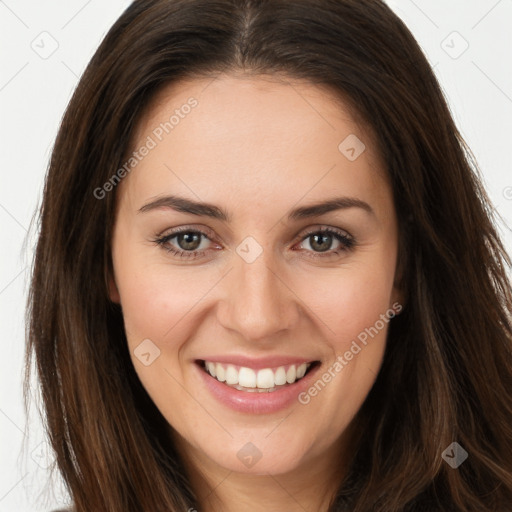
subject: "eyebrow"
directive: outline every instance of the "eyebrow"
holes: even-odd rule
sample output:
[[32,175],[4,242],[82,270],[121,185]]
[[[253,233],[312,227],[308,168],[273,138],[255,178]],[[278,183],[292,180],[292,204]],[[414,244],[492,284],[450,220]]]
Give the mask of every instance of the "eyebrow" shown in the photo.
[[[208,203],[194,201],[186,198],[173,195],[169,195],[157,199],[141,207],[137,213],[143,213],[162,208],[170,208],[176,211],[199,216],[209,217],[230,223],[231,218],[230,214],[218,206]],[[342,210],[352,208],[359,208],[374,216],[376,214],[369,204],[357,198],[349,197],[337,197],[306,206],[302,206],[292,210],[288,213],[287,217],[289,221],[296,221],[307,218],[316,217],[337,210]]]

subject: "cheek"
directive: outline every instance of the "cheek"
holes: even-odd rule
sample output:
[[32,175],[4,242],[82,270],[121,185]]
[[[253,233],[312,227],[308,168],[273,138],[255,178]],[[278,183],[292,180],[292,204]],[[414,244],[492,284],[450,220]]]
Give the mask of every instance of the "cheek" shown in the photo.
[[332,273],[321,279],[317,274],[316,280],[307,279],[303,280],[304,288],[297,291],[299,295],[306,298],[305,302],[308,308],[316,317],[327,337],[332,348],[337,352],[347,350],[352,340],[367,329],[375,324],[386,311],[390,309],[394,274],[383,264],[379,266],[366,266],[358,268],[346,268],[336,274]]
[[[147,265],[143,258],[131,257],[119,262],[116,273],[130,355],[136,372],[145,389],[157,406],[173,424],[181,424],[183,417],[175,414],[175,410],[187,411],[187,394],[183,393],[182,388],[184,375],[180,360],[181,349],[189,338],[194,321],[195,308],[210,286],[209,279],[191,279],[190,273],[181,269],[171,272],[168,265],[156,264]],[[148,361],[142,356],[149,352]],[[169,408],[170,403],[177,408]]]
[[141,261],[134,260],[118,267],[116,274],[126,329],[128,333],[134,333],[163,342],[167,342],[174,337],[177,330],[186,323],[187,317],[199,303],[208,289],[215,281],[215,276],[210,276],[205,272],[200,280],[187,269],[179,269],[171,273],[169,266],[160,264],[148,265]]
[[314,412],[314,416],[332,425],[332,436],[342,431],[360,408],[371,388],[379,371],[384,354],[389,323],[395,314],[390,308],[393,282],[392,262],[381,261],[373,265],[345,268],[335,276],[308,283],[309,294],[307,304],[318,320],[317,324],[324,334],[324,341],[329,348],[330,356],[312,387],[301,397],[300,402]]
[[352,341],[356,339],[364,339],[364,333],[377,323],[378,331],[386,330],[380,322],[381,315],[386,313],[390,306],[391,284],[385,280],[368,282],[364,280],[360,281],[356,280],[347,284],[344,290],[337,298],[338,313],[334,328],[337,335],[335,345],[338,351],[348,350]]

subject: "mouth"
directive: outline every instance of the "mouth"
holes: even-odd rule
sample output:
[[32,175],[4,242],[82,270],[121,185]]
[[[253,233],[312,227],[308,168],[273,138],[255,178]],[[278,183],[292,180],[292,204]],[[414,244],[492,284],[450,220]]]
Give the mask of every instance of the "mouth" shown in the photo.
[[210,377],[232,389],[248,393],[272,393],[292,386],[301,380],[318,366],[320,365],[320,361],[314,361],[297,363],[271,367],[259,368],[254,368],[206,360],[195,361],[201,369]]

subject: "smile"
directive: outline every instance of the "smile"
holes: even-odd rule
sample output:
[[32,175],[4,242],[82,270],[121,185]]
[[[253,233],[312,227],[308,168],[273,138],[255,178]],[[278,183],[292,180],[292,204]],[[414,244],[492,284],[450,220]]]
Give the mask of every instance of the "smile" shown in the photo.
[[310,359],[287,355],[277,355],[255,358],[239,355],[212,355],[194,360],[198,378],[208,395],[212,396],[217,402],[235,411],[252,414],[264,414],[277,412],[297,404],[297,396],[310,386],[321,366],[321,360]]
[[210,361],[203,361],[203,367],[206,372],[218,381],[223,383],[237,390],[251,392],[271,392],[294,383],[303,378],[313,363],[294,364],[272,368],[253,369],[248,367],[238,366]]

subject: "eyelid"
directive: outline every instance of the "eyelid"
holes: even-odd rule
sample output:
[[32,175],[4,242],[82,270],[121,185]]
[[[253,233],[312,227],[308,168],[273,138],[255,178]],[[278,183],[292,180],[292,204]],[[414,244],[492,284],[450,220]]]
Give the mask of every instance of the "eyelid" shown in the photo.
[[216,237],[219,238],[211,229],[205,226],[186,225],[184,226],[179,226],[175,228],[166,229],[156,235],[157,238],[162,238],[168,236],[173,236],[183,232],[196,232],[200,233],[204,235],[211,240]]
[[346,238],[354,239],[354,237],[346,230],[323,224],[319,224],[310,228],[306,228],[306,231],[301,231],[298,238],[302,240],[309,235],[324,231],[328,231],[336,233],[348,237]]
[[[202,234],[212,241],[215,238],[221,239],[211,229],[206,226],[184,225],[186,226],[180,226],[176,228],[172,228],[171,230],[167,229],[161,232],[156,235],[157,238],[162,238],[166,236],[176,235],[182,232],[198,232]],[[351,239],[355,239],[347,230],[323,224],[318,224],[300,231],[300,233],[294,239],[301,240],[307,236],[318,232],[319,231],[333,231],[346,236]],[[170,231],[168,235],[164,234],[168,231]]]

